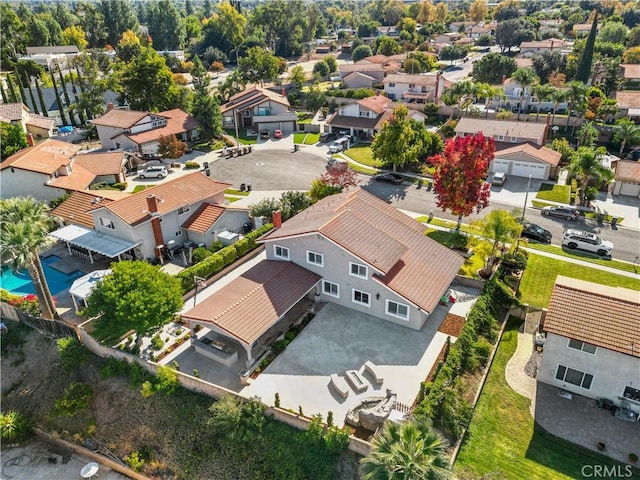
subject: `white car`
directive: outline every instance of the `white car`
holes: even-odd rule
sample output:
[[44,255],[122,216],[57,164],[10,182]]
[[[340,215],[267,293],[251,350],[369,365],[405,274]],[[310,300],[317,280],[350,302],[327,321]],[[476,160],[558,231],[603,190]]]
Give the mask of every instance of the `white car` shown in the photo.
[[505,172],[495,172],[493,176],[491,182],[492,185],[497,186],[502,186],[504,185],[506,181],[506,177],[507,177]]
[[149,166],[143,170],[138,172],[138,179],[153,178],[157,178],[159,179],[167,177],[168,173],[166,167],[162,166]]
[[581,230],[569,229],[564,232],[562,244],[570,249],[580,249],[594,253],[600,256],[611,256],[614,246],[612,242],[603,239],[592,233]]
[[329,152],[332,153],[337,153],[347,149],[349,146],[349,139],[345,137],[342,137],[337,140],[331,145],[329,147]]

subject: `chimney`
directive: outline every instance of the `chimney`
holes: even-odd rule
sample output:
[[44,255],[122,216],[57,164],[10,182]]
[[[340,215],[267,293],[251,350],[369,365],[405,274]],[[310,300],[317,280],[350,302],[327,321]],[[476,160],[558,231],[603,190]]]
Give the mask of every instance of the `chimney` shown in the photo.
[[547,117],[544,131],[543,136],[543,141],[542,146],[546,145],[547,142],[550,129],[551,117],[551,113],[548,113]]
[[158,205],[157,198],[153,195],[148,195],[146,198],[149,212],[152,213],[158,212]]
[[27,142],[29,146],[34,146],[35,143],[34,140],[32,133],[27,133]]
[[157,198],[153,195],[149,195],[146,197],[148,209],[152,218],[151,217],[151,222],[153,234],[156,248],[154,250],[156,257],[160,260],[162,260],[162,253],[161,251],[164,246],[164,241],[162,233],[161,221],[160,217],[157,213],[158,211],[158,207]]
[[273,212],[272,213],[272,222],[274,226],[275,229],[280,228],[282,224],[281,211],[282,210],[277,210]]
[[440,90],[440,85],[441,73],[437,71],[436,76],[435,89],[434,96],[434,100],[436,104],[438,103]]
[[110,103],[108,103],[107,107],[107,111],[110,111],[114,109],[114,105],[111,101]]

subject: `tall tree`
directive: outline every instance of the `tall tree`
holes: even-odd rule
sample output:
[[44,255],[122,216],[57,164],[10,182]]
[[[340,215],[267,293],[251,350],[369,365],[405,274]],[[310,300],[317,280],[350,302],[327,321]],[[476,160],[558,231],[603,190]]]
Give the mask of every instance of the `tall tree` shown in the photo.
[[363,480],[399,480],[403,479],[408,480],[419,479],[424,480],[447,479],[453,477],[449,464],[447,452],[448,442],[424,420],[417,419],[400,423],[386,422],[382,430],[375,434],[372,440],[372,450],[370,454],[361,460],[360,472]]
[[520,119],[520,115],[523,109],[527,92],[530,97],[530,91],[532,86],[538,83],[539,79],[531,69],[523,68],[519,68],[513,73],[512,78],[516,80],[519,84],[521,88],[520,93],[520,98],[518,112],[518,122]]
[[37,201],[32,197],[17,197],[13,198],[0,200],[0,247],[3,252],[3,258],[14,272],[26,269],[32,281],[39,302],[43,318],[52,319],[57,317],[55,305],[45,277],[39,254],[51,246],[56,242],[48,235],[50,223],[49,208],[45,203]]
[[16,125],[3,122],[0,122],[1,131],[0,152],[0,160],[4,160],[18,151],[28,146],[26,136],[20,125]]
[[41,109],[42,109],[42,113],[45,117],[49,117],[47,107],[44,101],[42,91],[39,82],[39,77],[37,76],[35,77],[34,78],[34,82],[39,101]]
[[197,121],[198,121],[205,136],[209,137],[211,136],[216,137],[222,135],[222,117],[219,105],[216,100],[209,93],[208,88],[210,79],[207,72],[198,57],[194,56],[194,66],[191,73],[192,74],[194,89],[194,99],[192,107],[192,112]]
[[538,104],[536,111],[536,121],[538,121],[540,110],[540,103],[553,99],[553,96],[556,90],[555,87],[548,84],[538,84],[533,87],[533,92],[537,98]]
[[554,87],[554,90],[550,93],[550,98],[553,102],[553,112],[552,116],[551,125],[555,125],[555,117],[559,104],[565,101],[567,97],[566,92],[560,88]]
[[570,113],[567,117],[566,127],[569,126],[572,110],[581,115],[586,110],[587,102],[586,97],[587,91],[587,87],[583,82],[573,81],[567,84],[568,89],[566,92],[566,99],[569,101]]
[[58,71],[60,82],[60,86],[62,90],[65,102],[64,105],[60,104],[60,110],[63,110],[65,105],[68,109],[68,113],[71,125],[75,126],[77,124],[74,111],[71,107],[71,101],[68,92],[67,88],[67,84],[64,79],[62,72],[58,64]]
[[373,158],[382,162],[386,165],[392,165],[394,171],[418,160],[418,156],[423,148],[422,138],[415,132],[408,117],[408,109],[405,105],[394,108],[392,116],[388,120],[384,122],[380,131],[375,137],[371,147]]
[[589,81],[591,74],[591,69],[593,60],[595,41],[596,41],[598,13],[596,9],[590,32],[585,45],[582,56],[578,65],[575,77],[575,80],[585,84]]
[[83,29],[76,25],[65,28],[62,32],[62,43],[65,45],[76,45],[79,50],[83,51],[87,47],[88,43],[86,39],[86,35]]
[[130,30],[137,31],[139,25],[135,14],[128,0],[101,0],[99,7],[104,19],[104,24],[107,35],[107,42],[111,45],[115,46],[125,31]]
[[[88,43],[87,48],[102,48],[107,41],[107,33],[105,25],[105,19],[99,4],[88,1],[80,1],[77,5],[75,11],[78,17],[79,25],[85,33]],[[115,46],[114,42],[111,46]]]
[[471,214],[474,209],[478,212],[489,204],[490,184],[485,181],[488,173],[489,164],[493,159],[495,151],[495,144],[492,138],[485,138],[481,132],[472,136],[458,137],[447,140],[444,153],[433,156],[428,160],[435,166],[434,181],[434,189],[437,196],[437,206],[445,210],[449,209],[454,215],[458,215],[457,229],[460,228],[462,217]]
[[147,24],[149,33],[152,39],[155,50],[177,50],[182,49],[186,36],[185,24],[174,3],[169,0],[159,0],[161,1],[149,3]]
[[620,145],[619,155],[622,156],[623,153],[626,146],[632,147],[636,145],[640,144],[640,126],[636,125],[633,121],[627,118],[623,118],[616,121],[616,125],[613,128],[613,139],[614,143],[619,143]]
[[238,70],[246,83],[261,83],[274,79],[278,73],[279,65],[279,58],[272,53],[260,47],[252,47],[247,52],[247,56],[241,59]]
[[477,97],[481,99],[485,99],[485,118],[488,117],[488,111],[489,103],[496,97],[504,97],[504,92],[500,87],[486,83],[476,83],[475,88],[476,93]]
[[590,185],[593,183],[598,188],[602,182],[611,180],[614,176],[614,172],[601,162],[601,157],[606,154],[606,150],[603,146],[596,149],[590,146],[578,147],[569,164],[569,171],[579,177],[579,193],[581,205],[587,205]]
[[475,0],[469,7],[469,16],[472,21],[476,23],[483,22],[486,18],[488,13],[488,9],[487,4],[485,0]]
[[516,63],[514,59],[500,53],[494,52],[486,55],[474,63],[472,69],[472,74],[474,81],[486,83],[493,85],[501,85],[503,77],[508,78],[516,71],[517,67]]
[[68,125],[66,115],[64,109],[55,77],[53,69],[50,69],[50,74],[54,91],[55,92],[56,100],[58,107],[62,125]]
[[522,226],[513,215],[513,214],[505,210],[493,210],[481,220],[473,222],[473,225],[480,229],[482,236],[486,237],[493,240],[487,268],[490,272],[492,268],[496,251],[500,243],[505,244],[515,241],[519,236],[522,230]]

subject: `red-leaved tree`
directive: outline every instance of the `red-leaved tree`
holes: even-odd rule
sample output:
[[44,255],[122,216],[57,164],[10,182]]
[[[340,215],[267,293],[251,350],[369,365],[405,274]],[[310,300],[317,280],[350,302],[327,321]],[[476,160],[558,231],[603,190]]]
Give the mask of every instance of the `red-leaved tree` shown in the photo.
[[458,137],[448,140],[443,153],[430,157],[429,161],[435,166],[434,181],[434,190],[437,196],[437,204],[443,211],[450,210],[454,215],[458,215],[457,229],[459,230],[462,218],[472,213],[474,209],[478,212],[489,204],[490,184],[485,181],[488,173],[489,164],[494,157],[495,145],[493,139],[488,139],[480,132],[472,136]]
[[350,168],[346,162],[335,162],[327,167],[327,172],[320,177],[320,180],[329,185],[339,187],[342,189],[348,188],[357,184],[357,175],[355,171]]

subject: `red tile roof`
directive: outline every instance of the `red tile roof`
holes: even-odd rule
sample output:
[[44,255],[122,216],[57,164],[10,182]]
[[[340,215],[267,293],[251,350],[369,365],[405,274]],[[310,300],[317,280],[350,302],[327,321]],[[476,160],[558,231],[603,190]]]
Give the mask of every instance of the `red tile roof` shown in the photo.
[[532,158],[536,159],[554,166],[558,166],[560,160],[562,155],[555,151],[544,146],[538,146],[528,142],[521,144],[512,147],[500,150],[495,152],[495,158],[502,158],[515,153],[521,153]]
[[140,111],[117,109],[112,109],[100,117],[92,120],[89,122],[96,125],[107,126],[124,129],[130,128],[144,118],[149,115],[149,113]]
[[117,175],[121,171],[125,161],[124,156],[124,152],[106,152],[104,153],[93,153],[77,155],[74,161],[74,168],[77,166],[81,166],[96,175]]
[[231,110],[236,110],[241,111],[260,104],[266,101],[273,101],[287,106],[291,105],[286,97],[272,91],[254,86],[243,91],[231,97],[228,102],[221,106],[221,112],[224,113]]
[[640,292],[624,288],[607,286],[568,277],[557,276],[544,324],[544,331],[585,342],[614,351],[640,358]]
[[391,102],[388,98],[383,95],[376,95],[374,96],[365,98],[357,101],[358,105],[372,111],[377,114],[380,114],[384,112],[387,106],[391,104]]
[[253,267],[187,312],[182,316],[188,320],[195,320],[213,324],[246,345],[250,345],[257,340],[320,281],[320,276],[291,262],[264,260]]
[[361,188],[325,198],[287,221],[279,228],[261,238],[259,242],[269,242],[279,239],[296,237],[310,233],[319,233],[379,271],[374,278],[378,281],[427,312],[432,312],[464,262],[461,256],[423,234],[425,230],[424,226]]
[[623,91],[618,91],[612,92],[611,97],[617,101],[618,108],[631,108],[636,109],[640,108],[640,93],[636,91],[625,90]]
[[404,74],[400,73],[398,74],[391,74],[386,76],[383,83],[386,84],[391,83],[408,84],[412,84],[430,86],[435,86],[440,75],[430,74],[423,75],[413,74]]
[[57,207],[52,210],[52,214],[61,218],[70,223],[85,226],[91,228],[95,227],[93,218],[90,211],[108,203],[112,202],[112,200],[104,198],[94,193],[79,191],[74,191],[70,196]]
[[167,124],[164,126],[145,131],[135,134],[129,134],[127,135],[131,140],[140,145],[157,140],[162,136],[175,135],[196,129],[199,125],[195,119],[185,112],[180,109],[173,109],[156,114],[156,115],[167,118]]
[[227,209],[225,206],[211,203],[204,203],[182,224],[182,228],[202,234],[206,234],[209,230]]
[[51,175],[62,166],[67,165],[71,163],[73,156],[83,147],[73,144],[52,139],[47,139],[35,145],[21,150],[3,161],[0,165],[0,171],[10,167]]
[[640,64],[621,64],[620,66],[623,70],[623,77],[626,79],[640,79]]
[[636,161],[619,160],[616,165],[615,180],[617,181],[640,182],[640,162]]
[[52,187],[68,190],[76,191],[81,190],[86,190],[94,181],[97,175],[85,168],[79,165],[74,165],[70,175],[61,175],[51,181],[48,185]]
[[202,172],[194,172],[171,181],[160,184],[109,204],[104,207],[130,225],[134,225],[150,219],[148,210],[147,197],[153,194],[158,200],[158,212],[163,215],[176,210],[180,207],[212,198],[226,189],[231,185],[217,181],[207,176]]

